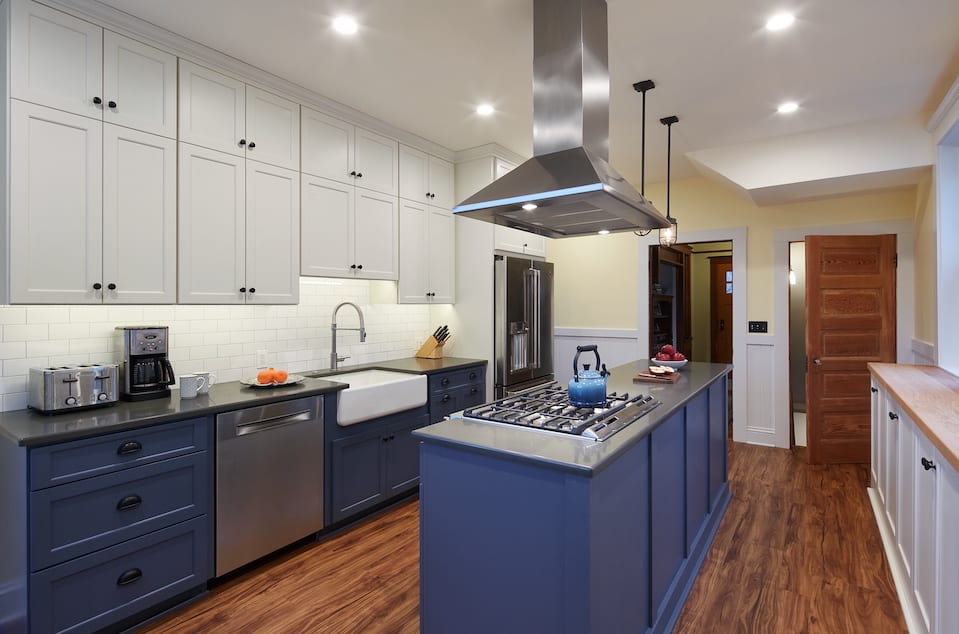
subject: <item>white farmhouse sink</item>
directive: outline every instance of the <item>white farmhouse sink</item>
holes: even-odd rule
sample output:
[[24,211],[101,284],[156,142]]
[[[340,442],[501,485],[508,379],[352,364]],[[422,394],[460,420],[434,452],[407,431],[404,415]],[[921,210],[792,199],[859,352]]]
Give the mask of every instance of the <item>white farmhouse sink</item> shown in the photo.
[[425,405],[428,396],[427,379],[425,375],[405,373],[374,369],[344,373],[323,377],[331,381],[348,383],[349,387],[337,393],[337,425],[346,426]]

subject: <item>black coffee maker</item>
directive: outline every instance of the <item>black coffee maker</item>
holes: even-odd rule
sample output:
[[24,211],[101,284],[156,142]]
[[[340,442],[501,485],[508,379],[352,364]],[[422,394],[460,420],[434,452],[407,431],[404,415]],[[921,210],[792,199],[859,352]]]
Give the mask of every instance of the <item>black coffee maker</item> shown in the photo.
[[139,401],[170,396],[169,386],[175,383],[175,375],[168,357],[168,326],[129,326],[116,327],[117,337],[114,348],[119,356],[117,360],[120,371],[120,398],[127,401]]

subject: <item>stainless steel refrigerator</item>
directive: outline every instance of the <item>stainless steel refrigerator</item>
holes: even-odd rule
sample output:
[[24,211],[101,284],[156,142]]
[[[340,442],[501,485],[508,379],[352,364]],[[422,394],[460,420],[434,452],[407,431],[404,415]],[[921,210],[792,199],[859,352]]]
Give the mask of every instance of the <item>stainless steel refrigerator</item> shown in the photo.
[[553,263],[521,258],[496,255],[494,262],[494,330],[495,362],[494,389],[496,399],[553,379]]

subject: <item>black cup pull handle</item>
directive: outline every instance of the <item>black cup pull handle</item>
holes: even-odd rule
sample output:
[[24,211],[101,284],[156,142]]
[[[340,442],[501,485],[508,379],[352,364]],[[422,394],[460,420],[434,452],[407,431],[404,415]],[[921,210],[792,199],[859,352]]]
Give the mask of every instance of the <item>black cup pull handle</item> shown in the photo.
[[118,455],[128,455],[137,453],[141,451],[143,447],[141,443],[137,441],[128,441],[123,443],[118,447],[117,452]]
[[127,511],[138,507],[142,502],[142,498],[138,495],[134,494],[123,497],[117,504],[115,508],[119,511]]
[[142,571],[138,568],[132,568],[122,573],[117,579],[117,586],[124,586],[139,580],[143,575]]

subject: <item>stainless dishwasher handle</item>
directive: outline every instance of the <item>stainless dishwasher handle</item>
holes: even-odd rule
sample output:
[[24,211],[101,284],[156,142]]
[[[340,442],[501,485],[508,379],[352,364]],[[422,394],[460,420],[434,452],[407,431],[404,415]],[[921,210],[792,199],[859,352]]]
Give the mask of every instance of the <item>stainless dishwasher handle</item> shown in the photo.
[[242,423],[235,426],[235,434],[237,437],[254,433],[262,432],[295,423],[308,421],[313,418],[313,413],[309,410],[304,410],[299,412],[267,418],[251,423]]

